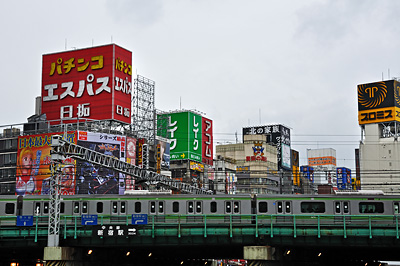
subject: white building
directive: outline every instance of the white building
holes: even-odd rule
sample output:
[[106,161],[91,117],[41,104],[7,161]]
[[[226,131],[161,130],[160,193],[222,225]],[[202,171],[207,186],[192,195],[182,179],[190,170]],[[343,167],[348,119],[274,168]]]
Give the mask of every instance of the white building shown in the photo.
[[336,184],[336,150],[331,148],[324,148],[320,149],[307,149],[307,153],[308,165],[314,168],[314,185],[319,185],[332,184],[335,188]]
[[363,125],[364,134],[364,138],[360,143],[360,168],[361,186],[363,190],[381,190],[386,194],[400,194],[400,146],[398,140],[399,132],[400,128],[397,122],[391,123],[380,123]]

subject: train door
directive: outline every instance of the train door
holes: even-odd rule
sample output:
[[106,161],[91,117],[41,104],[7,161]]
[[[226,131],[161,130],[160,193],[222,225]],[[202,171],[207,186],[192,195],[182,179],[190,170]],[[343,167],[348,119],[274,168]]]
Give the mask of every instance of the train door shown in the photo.
[[149,204],[149,211],[150,215],[154,216],[155,220],[156,221],[161,222],[165,222],[165,201],[150,201]]
[[126,208],[127,204],[126,201],[111,201],[111,207],[110,205],[111,211],[110,209],[111,215],[111,221],[114,222],[121,222],[126,221],[126,216],[127,212]]
[[201,201],[187,201],[187,206],[186,213],[188,214],[187,219],[188,222],[199,222],[203,221],[203,216],[200,215],[203,214],[203,202]]
[[88,214],[89,212],[89,205],[87,201],[73,201],[72,205],[72,209],[73,215],[77,215]]
[[288,201],[285,200],[281,201],[277,201],[275,202],[276,208],[276,213],[279,215],[276,217],[276,221],[279,222],[291,222],[293,221],[293,217],[291,216],[292,212],[292,201]]
[[334,220],[336,223],[339,222],[343,222],[345,218],[346,221],[350,221],[350,217],[347,217],[347,215],[350,215],[350,202],[348,201],[334,201],[334,213],[335,215]]
[[224,213],[229,215],[230,216],[225,216],[225,222],[229,222],[232,218],[232,221],[236,222],[240,222],[241,220],[241,215],[240,217],[241,211],[240,201],[235,200],[233,201],[225,201],[224,204]]

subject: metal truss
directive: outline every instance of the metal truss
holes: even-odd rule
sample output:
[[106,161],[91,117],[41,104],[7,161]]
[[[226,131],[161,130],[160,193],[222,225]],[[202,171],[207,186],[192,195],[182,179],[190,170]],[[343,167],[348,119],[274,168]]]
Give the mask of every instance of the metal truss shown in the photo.
[[154,144],[155,138],[155,82],[142,76],[138,75],[134,82],[133,107],[133,122],[134,130],[138,138],[146,138],[149,144]]
[[132,176],[136,179],[136,182],[156,182],[163,186],[186,193],[195,194],[212,194],[213,192],[177,181],[175,181],[168,177],[139,167],[119,160],[118,158],[112,157],[66,141],[60,135],[54,135],[52,138],[52,153],[57,154],[65,158],[69,157],[87,162],[110,169],[114,170],[121,173]]

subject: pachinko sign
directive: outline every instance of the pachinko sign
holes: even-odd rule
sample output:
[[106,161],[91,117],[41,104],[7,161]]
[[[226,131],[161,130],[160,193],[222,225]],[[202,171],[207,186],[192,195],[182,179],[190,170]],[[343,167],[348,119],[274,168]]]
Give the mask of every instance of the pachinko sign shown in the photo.
[[[51,157],[50,152],[52,135],[58,134],[62,135],[64,133],[50,133],[46,134],[23,136],[18,137],[17,167],[16,176],[16,195],[49,195],[51,171],[50,173]],[[61,163],[61,193],[64,195],[73,195],[75,190],[75,160],[68,158]],[[76,143],[77,139],[77,132],[68,132],[66,136],[68,142]]]
[[103,120],[114,120],[131,124],[131,103],[132,81],[132,53],[114,44],[102,46],[51,54],[43,55],[42,76],[42,113],[45,113],[48,121],[52,121],[51,124],[57,124],[61,121],[74,123],[78,119]]

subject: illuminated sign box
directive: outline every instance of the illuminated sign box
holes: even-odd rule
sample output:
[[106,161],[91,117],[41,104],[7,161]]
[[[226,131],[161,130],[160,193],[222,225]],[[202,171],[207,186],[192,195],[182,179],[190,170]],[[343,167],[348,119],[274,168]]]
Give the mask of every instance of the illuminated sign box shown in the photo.
[[64,124],[69,122],[74,123],[77,119],[100,120],[114,120],[129,124],[131,123],[131,93],[133,88],[132,81],[132,53],[129,51],[114,44],[97,47],[43,55],[42,74],[42,113],[46,114],[47,121],[52,121],[51,124],[58,124],[62,120]]
[[364,84],[358,85],[358,119],[360,125],[365,124],[378,123],[385,122],[400,121],[400,84],[395,80],[386,81]]

